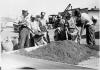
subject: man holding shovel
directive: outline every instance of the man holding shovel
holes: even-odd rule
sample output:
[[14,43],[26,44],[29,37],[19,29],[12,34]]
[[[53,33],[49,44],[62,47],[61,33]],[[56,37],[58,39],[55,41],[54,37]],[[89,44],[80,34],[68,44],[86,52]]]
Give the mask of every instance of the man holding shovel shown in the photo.
[[86,41],[88,45],[95,45],[95,36],[94,32],[95,34],[95,29],[93,23],[93,22],[87,13],[81,13],[79,9],[76,9],[74,13],[74,14],[76,18],[77,23],[79,23],[81,27],[80,36],[80,40],[81,38],[81,37],[85,28],[86,28]]

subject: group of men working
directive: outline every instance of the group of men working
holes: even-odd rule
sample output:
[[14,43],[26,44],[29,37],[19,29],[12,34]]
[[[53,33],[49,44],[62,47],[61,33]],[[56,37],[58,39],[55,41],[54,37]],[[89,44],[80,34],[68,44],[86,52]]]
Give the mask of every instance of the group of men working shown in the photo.
[[59,14],[55,23],[56,26],[54,27],[56,27],[54,39],[56,40],[54,41],[65,40],[71,40],[77,42],[77,40],[75,39],[79,38],[79,33],[78,28],[77,28],[75,19],[72,15],[72,11],[68,11],[66,15],[63,17]]
[[[83,33],[83,31],[86,27],[86,38],[87,44],[94,45],[95,45],[95,30],[94,26],[97,22],[97,18],[96,17],[92,17],[92,19],[90,18],[88,14],[84,13],[81,13],[79,9],[76,9],[74,13],[74,16],[72,16],[72,11],[68,11],[67,13],[68,14],[64,16],[66,17],[62,17],[59,13],[56,21],[56,28],[54,34],[55,32],[54,39],[55,41],[64,40],[70,40],[74,41],[78,43],[80,43],[81,37]],[[41,40],[42,40],[43,44],[51,43],[50,42],[50,41],[47,29],[47,23],[45,19],[44,20],[45,12],[41,12],[41,13],[40,17],[35,17],[31,15],[31,17],[27,17],[29,13],[27,12],[29,11],[22,10],[22,15],[18,21],[17,23],[21,25],[20,29],[19,30],[19,48],[21,49],[27,47],[36,46],[34,45],[38,44],[37,42]],[[78,28],[78,26],[77,28],[77,24],[79,24],[81,28],[80,32]]]
[[[74,16],[72,13],[72,11],[68,11],[66,15],[62,18],[63,17],[59,14],[55,23],[56,27],[54,39],[56,40],[54,41],[65,40],[71,40],[77,42],[75,43],[80,43],[83,32],[86,27],[86,40],[87,44],[91,45],[95,45],[95,26],[94,26],[97,22],[98,17],[96,16],[92,16],[92,17],[91,19],[87,13],[81,13],[80,9],[76,9],[74,12]],[[81,29],[78,28],[81,27]]]
[[[20,26],[19,31],[19,49],[26,48],[26,47],[30,47],[42,44],[46,44],[50,42],[50,40],[48,34],[46,23],[46,22],[45,18],[44,20],[45,12],[41,12],[41,15],[39,16],[32,16],[34,15],[28,16],[29,15],[28,11],[24,10],[22,10],[22,17],[21,15],[17,21],[17,22]],[[42,40],[41,43],[38,43],[38,41],[39,41]]]

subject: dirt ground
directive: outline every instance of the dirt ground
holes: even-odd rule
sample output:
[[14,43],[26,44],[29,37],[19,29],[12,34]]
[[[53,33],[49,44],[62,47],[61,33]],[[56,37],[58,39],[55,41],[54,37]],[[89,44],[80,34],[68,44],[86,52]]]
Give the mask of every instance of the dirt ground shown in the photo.
[[[91,68],[98,69],[99,67],[99,60],[100,58],[92,57],[88,58],[90,59],[80,62],[77,66],[79,66]],[[13,28],[4,28],[3,32],[0,34],[1,36],[1,40],[0,38],[1,41],[5,39],[7,36],[12,36],[10,37],[14,36],[18,36],[18,33],[14,33]],[[96,25],[96,32],[95,30],[96,34],[96,45],[99,45],[100,37],[99,39],[99,34],[100,30],[99,32],[99,27],[100,26]],[[49,31],[50,40],[53,41],[54,39],[53,38],[54,34],[54,30],[52,29],[47,31]],[[86,40],[85,33],[86,35],[85,31],[84,31],[81,42],[82,44],[86,44]],[[99,54],[99,53],[98,52],[98,54]]]

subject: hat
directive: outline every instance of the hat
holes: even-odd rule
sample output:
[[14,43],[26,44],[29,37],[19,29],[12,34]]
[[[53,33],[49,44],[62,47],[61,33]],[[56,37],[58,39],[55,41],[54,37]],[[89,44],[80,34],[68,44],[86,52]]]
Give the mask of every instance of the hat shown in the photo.
[[31,17],[35,18],[35,15],[31,14]]
[[99,19],[98,16],[94,15],[92,17],[93,20],[98,20]]
[[29,14],[27,10],[22,10],[22,13],[25,13]]
[[32,22],[33,21],[35,20],[33,19],[37,18],[33,15],[30,16]]
[[41,12],[41,15],[45,15],[46,13],[45,12]]
[[58,13],[57,18],[62,18],[62,17],[60,13]]
[[80,14],[80,9],[78,8],[77,10],[76,8],[74,12],[75,16]]
[[40,18],[40,15],[36,15],[36,18]]

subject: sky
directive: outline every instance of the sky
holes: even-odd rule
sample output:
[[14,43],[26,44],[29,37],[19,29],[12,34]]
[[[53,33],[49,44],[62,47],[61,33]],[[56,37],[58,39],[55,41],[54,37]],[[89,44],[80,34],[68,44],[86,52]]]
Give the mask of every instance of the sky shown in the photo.
[[0,4],[1,6],[1,10],[0,8],[1,12],[1,17],[5,17],[9,16],[9,17],[13,18],[17,17],[21,15],[22,10],[28,10],[28,12],[34,15],[38,14],[39,15],[41,11],[47,12],[46,13],[47,17],[49,14],[57,14],[59,12],[63,12],[69,3],[72,5],[72,8],[79,8],[77,7],[83,8],[87,8],[85,7],[90,8],[88,9],[95,7],[93,6],[97,6],[98,9],[99,7],[99,0],[1,0]]

